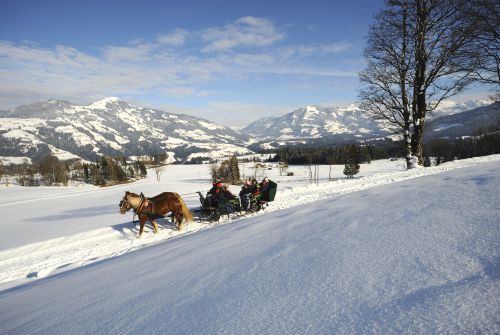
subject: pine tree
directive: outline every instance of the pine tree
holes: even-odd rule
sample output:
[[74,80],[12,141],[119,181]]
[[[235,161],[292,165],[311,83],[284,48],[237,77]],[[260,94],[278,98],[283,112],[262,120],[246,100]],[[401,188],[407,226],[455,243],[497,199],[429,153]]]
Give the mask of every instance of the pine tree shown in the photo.
[[360,167],[359,163],[358,165],[353,158],[349,157],[347,160],[346,164],[345,162],[345,167],[343,173],[349,178],[353,178],[353,176],[359,172]]
[[84,181],[88,183],[90,180],[90,178],[89,165],[85,163],[83,165]]
[[147,176],[147,170],[145,165],[144,162],[140,161],[139,164],[140,176],[143,177]]
[[233,184],[239,181],[240,179],[240,175],[237,157],[233,155],[230,159],[229,163],[231,175],[231,183],[233,183]]

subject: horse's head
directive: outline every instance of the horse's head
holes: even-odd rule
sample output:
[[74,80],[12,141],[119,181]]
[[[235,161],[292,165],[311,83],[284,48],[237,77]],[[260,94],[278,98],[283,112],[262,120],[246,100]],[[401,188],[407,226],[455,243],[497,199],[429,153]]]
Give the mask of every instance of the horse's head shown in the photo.
[[119,205],[121,214],[124,214],[133,207],[129,199],[129,196],[132,194],[128,191],[126,191],[124,196],[120,202]]

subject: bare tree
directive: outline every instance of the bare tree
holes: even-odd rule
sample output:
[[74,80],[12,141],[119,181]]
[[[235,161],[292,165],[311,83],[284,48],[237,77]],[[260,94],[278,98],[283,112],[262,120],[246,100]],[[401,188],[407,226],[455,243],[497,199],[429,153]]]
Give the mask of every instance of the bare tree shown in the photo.
[[413,12],[414,26],[413,36],[415,69],[413,76],[413,98],[412,102],[413,124],[412,147],[413,155],[418,157],[419,164],[423,164],[424,160],[423,153],[423,137],[427,113],[435,110],[442,101],[461,92],[475,80],[470,74],[474,72],[473,63],[466,67],[468,50],[475,39],[474,26],[463,20],[461,14],[464,9],[473,7],[475,1],[455,0],[414,0],[414,8]]
[[493,85],[493,88],[498,94],[500,90],[500,3],[496,0],[473,0],[474,6],[466,7],[462,11],[462,20],[466,22],[473,30],[476,37],[472,42],[468,54],[467,54],[469,61],[473,63],[474,73],[475,79],[482,83]]
[[288,167],[288,163],[283,161],[278,163],[280,176],[281,176],[287,171]]
[[157,181],[159,182],[161,178],[161,175],[164,170],[164,166],[159,165],[154,168],[154,170],[156,174]]
[[327,159],[327,163],[329,166],[329,173],[328,180],[330,181],[332,180],[331,176],[332,170],[332,165],[335,164],[335,161],[333,157],[328,157]]
[[370,29],[365,56],[368,62],[367,68],[361,73],[360,78],[363,85],[360,95],[363,107],[373,113],[376,118],[386,119],[396,126],[397,132],[403,134],[407,167],[411,167],[412,156],[418,157],[419,164],[423,164],[423,137],[427,113],[433,111],[444,100],[463,91],[473,81],[474,63],[466,61],[471,42],[474,41],[473,25],[463,20],[461,14],[464,8],[473,6],[470,1],[460,0],[386,0],[386,6],[376,18],[376,22]]
[[368,36],[368,44],[365,50],[365,57],[368,62],[367,68],[361,72],[360,77],[363,87],[360,92],[361,107],[371,113],[374,118],[387,120],[395,126],[396,132],[403,136],[405,153],[408,168],[410,168],[412,160],[411,145],[411,115],[409,103],[411,99],[411,77],[408,72],[414,67],[412,55],[411,28],[408,23],[409,9],[408,1],[387,1],[387,8],[381,11],[376,18],[377,24],[371,26]]

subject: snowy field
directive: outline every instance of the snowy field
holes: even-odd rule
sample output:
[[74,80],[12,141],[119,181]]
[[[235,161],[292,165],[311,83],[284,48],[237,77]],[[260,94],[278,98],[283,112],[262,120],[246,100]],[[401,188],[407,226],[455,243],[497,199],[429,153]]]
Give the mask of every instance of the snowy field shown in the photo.
[[[328,166],[321,166],[319,184],[309,184],[307,167],[291,167],[294,177],[280,176],[277,169],[256,171],[259,180],[265,175],[278,182],[277,199],[263,212],[243,217],[226,218],[216,225],[192,221],[184,232],[175,231],[168,220],[160,220],[160,232],[156,236],[148,225],[142,239],[136,239],[138,228],[131,222],[132,214],[118,215],[118,204],[126,189],[151,196],[164,191],[178,191],[193,210],[200,205],[195,191],[207,191],[210,187],[207,165],[168,166],[159,183],[152,171],[147,179],[131,184],[105,188],[86,186],[62,188],[42,188],[0,187],[0,334],[159,333],[250,333],[255,334],[302,333],[395,333],[500,333],[500,327],[500,223],[498,191],[500,187],[500,155],[446,163],[437,167],[408,171],[403,170],[403,161],[378,161],[362,166],[358,177],[347,181],[342,174],[343,166],[334,166],[331,176],[337,180],[328,182]],[[256,172],[247,164],[239,170],[247,176]]]

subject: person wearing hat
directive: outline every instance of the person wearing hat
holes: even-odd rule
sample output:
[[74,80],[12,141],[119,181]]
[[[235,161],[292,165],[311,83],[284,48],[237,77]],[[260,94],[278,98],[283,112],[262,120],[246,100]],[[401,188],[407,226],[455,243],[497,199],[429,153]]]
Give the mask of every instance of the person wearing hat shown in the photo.
[[210,189],[208,193],[214,195],[218,195],[222,190],[223,192],[222,180],[218,177],[214,180],[212,188]]
[[218,177],[214,180],[212,188],[207,192],[207,200],[208,198],[212,207],[216,207],[218,202],[221,198],[222,197],[224,192],[221,178]]

